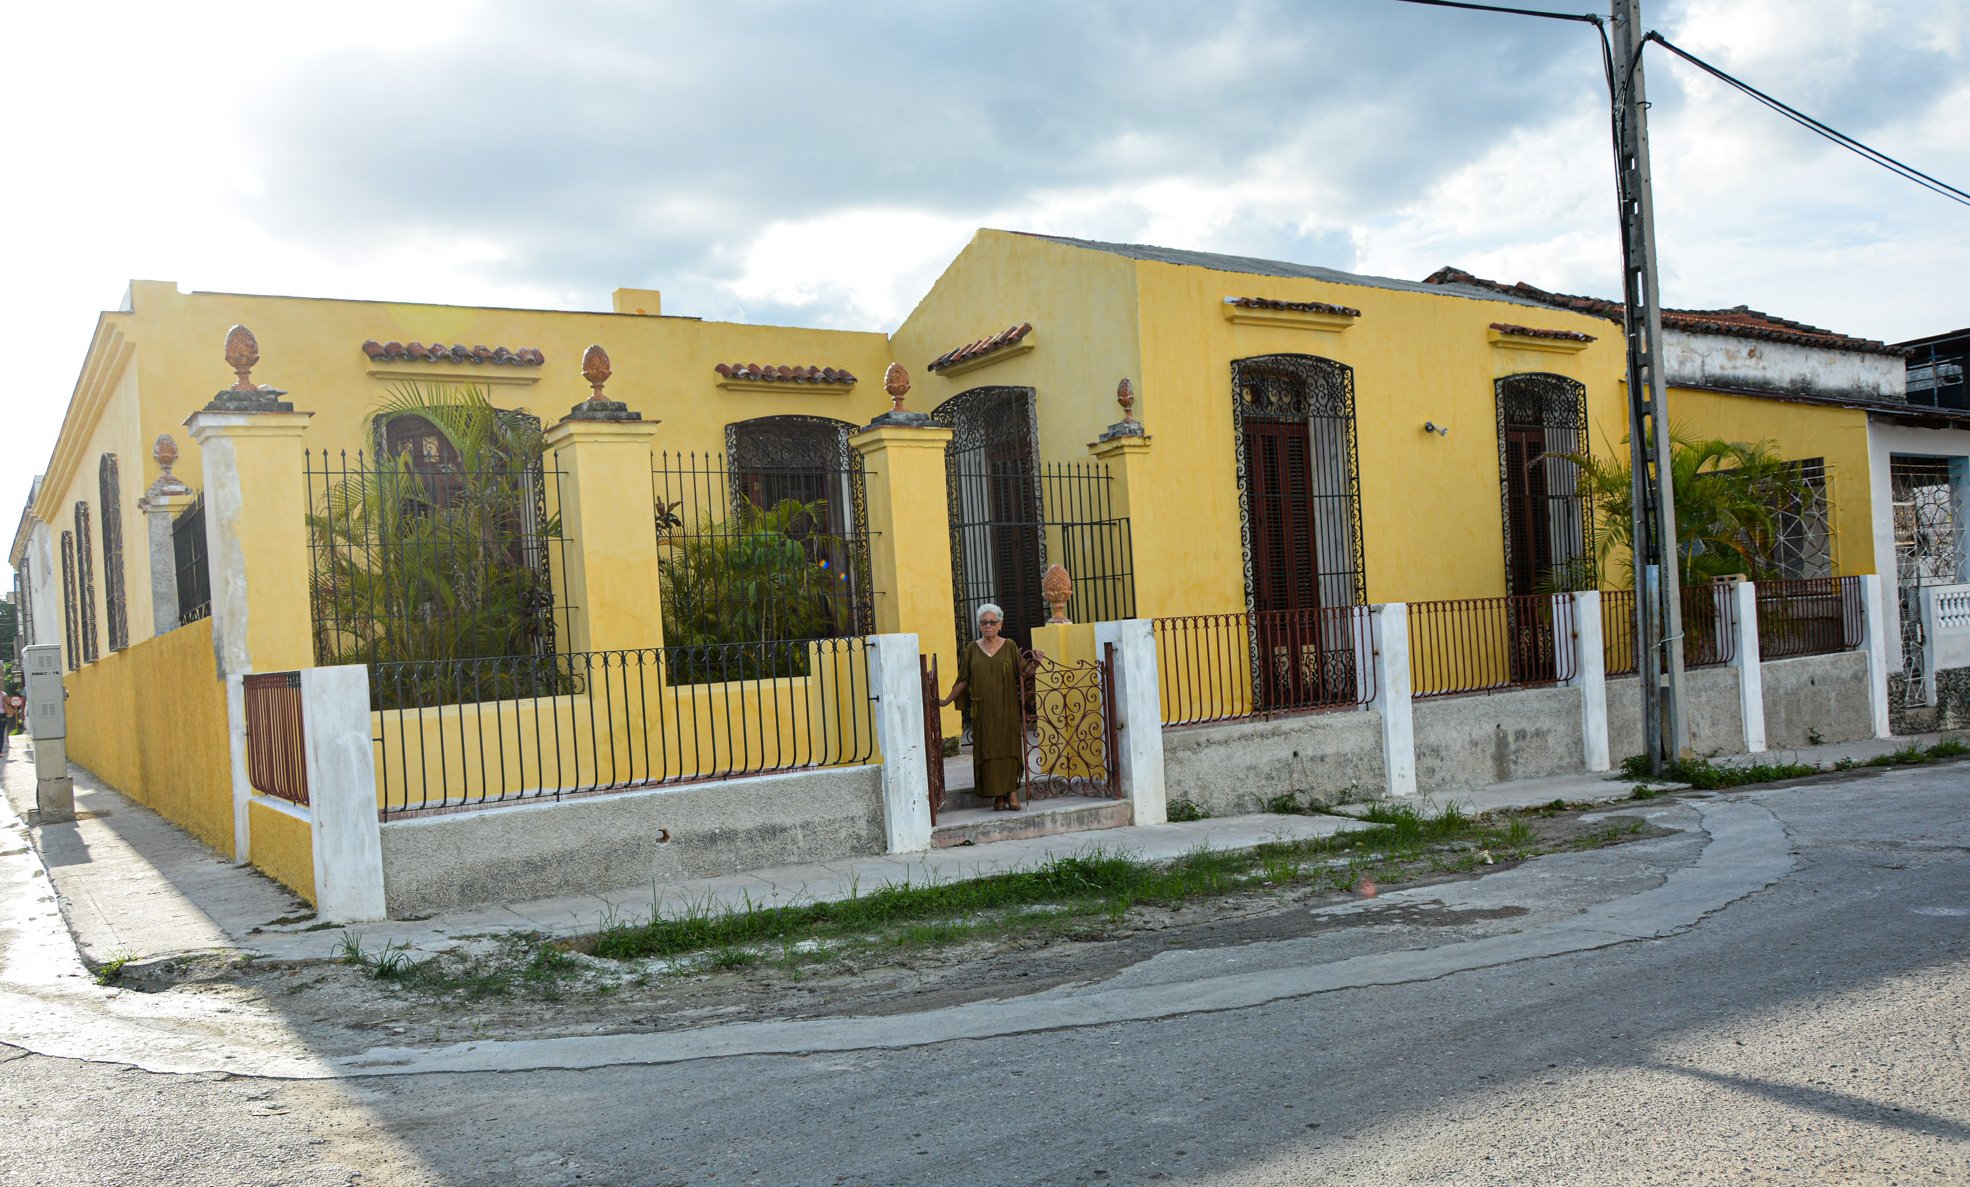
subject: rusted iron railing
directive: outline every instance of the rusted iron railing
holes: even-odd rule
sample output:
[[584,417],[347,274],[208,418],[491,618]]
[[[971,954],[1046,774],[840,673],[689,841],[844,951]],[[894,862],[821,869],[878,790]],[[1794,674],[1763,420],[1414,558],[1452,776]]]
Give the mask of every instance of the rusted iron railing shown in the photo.
[[304,727],[300,672],[250,673],[242,678],[249,777],[253,790],[298,804],[309,804],[305,757]]
[[1416,699],[1509,688],[1548,685],[1573,679],[1576,673],[1572,600],[1566,595],[1525,595],[1501,597],[1413,602],[1408,605],[1412,693]]
[[1163,724],[1178,725],[1276,716],[1363,705],[1373,701],[1376,691],[1368,606],[1353,605],[1302,610],[1164,617],[1153,620],[1158,656]]
[[1757,620],[1761,660],[1831,653],[1857,648],[1862,641],[1863,613],[1859,577],[1833,577],[1761,582],[1756,587]]
[[[1681,588],[1685,670],[1730,664],[1737,655],[1737,625],[1731,620],[1727,586],[1707,585],[1688,586]],[[1601,590],[1600,594],[1602,609],[1603,650],[1606,675],[1611,676],[1635,675],[1638,670],[1635,646],[1635,592],[1631,590]]]

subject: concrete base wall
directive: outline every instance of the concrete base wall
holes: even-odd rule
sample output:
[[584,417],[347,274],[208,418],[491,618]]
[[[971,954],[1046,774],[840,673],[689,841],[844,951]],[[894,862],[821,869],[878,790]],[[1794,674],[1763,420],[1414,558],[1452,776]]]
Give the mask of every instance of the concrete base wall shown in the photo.
[[1763,668],[1764,699],[1769,747],[1773,748],[1866,739],[1873,737],[1866,654],[1860,650],[1836,654],[1765,661]]
[[[1692,753],[1702,755],[1743,753],[1746,747],[1737,670],[1726,665],[1685,671],[1684,694],[1688,701],[1686,717]],[[1636,676],[1608,680],[1607,693],[1611,758],[1617,767],[1626,758],[1643,752],[1640,682]]]
[[556,803],[545,802],[387,822],[380,827],[388,916],[396,918],[496,903],[649,885],[671,879],[721,876],[752,869],[879,854],[886,850],[879,768],[872,764],[610,794]]
[[1267,802],[1287,791],[1326,802],[1379,797],[1386,786],[1381,745],[1381,714],[1371,711],[1339,711],[1265,720],[1164,728],[1163,735],[1166,792],[1170,801],[1188,798],[1215,817],[1263,811]]
[[1414,707],[1418,791],[1422,793],[1584,771],[1585,761],[1581,725],[1581,695],[1578,689],[1549,688],[1419,700]]
[[1940,669],[1936,674],[1936,704],[1926,706],[1908,706],[1904,704],[1904,677],[1898,672],[1890,673],[1887,680],[1892,733],[1906,735],[1970,728],[1970,668]]

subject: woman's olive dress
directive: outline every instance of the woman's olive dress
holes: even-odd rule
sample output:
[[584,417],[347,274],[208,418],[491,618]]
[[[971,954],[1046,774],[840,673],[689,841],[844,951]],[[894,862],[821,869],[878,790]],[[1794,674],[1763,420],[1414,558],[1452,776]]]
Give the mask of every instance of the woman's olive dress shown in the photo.
[[975,794],[994,798],[1018,795],[1023,767],[1018,646],[1008,640],[995,655],[987,655],[976,641],[966,646],[960,658],[958,677],[964,681],[972,718]]

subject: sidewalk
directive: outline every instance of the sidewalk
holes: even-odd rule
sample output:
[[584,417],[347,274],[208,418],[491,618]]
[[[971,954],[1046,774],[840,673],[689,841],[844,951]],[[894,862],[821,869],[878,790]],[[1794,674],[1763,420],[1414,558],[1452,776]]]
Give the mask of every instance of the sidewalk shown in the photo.
[[[954,881],[1032,866],[1095,848],[1166,861],[1198,849],[1242,849],[1272,841],[1324,836],[1364,825],[1341,816],[1254,815],[1157,826],[1135,826],[904,855],[871,857],[510,904],[408,921],[388,921],[340,927],[316,925],[306,904],[251,868],[235,866],[148,809],[105,787],[88,770],[74,768],[77,821],[27,830],[20,817],[34,800],[34,770],[28,746],[16,744],[0,769],[10,810],[0,811],[0,824],[34,842],[82,958],[94,967],[115,959],[138,964],[196,954],[250,953],[259,959],[310,960],[337,956],[346,932],[357,934],[370,951],[391,943],[420,956],[450,948],[466,937],[523,930],[558,936],[594,931],[611,923],[648,918],[653,908],[771,906],[840,899],[890,884]],[[1480,812],[1566,802],[1611,802],[1629,797],[1632,785],[1600,775],[1569,775],[1459,790],[1423,798]],[[1725,764],[1794,761],[1830,766],[1842,758],[1864,762],[1930,736],[1844,743],[1720,759]]]

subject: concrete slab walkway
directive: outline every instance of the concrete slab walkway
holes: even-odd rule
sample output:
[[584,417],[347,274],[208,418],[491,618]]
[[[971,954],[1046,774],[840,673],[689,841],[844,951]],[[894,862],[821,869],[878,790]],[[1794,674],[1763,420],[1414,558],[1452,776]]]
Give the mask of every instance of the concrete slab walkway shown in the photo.
[[[307,905],[255,871],[233,865],[148,809],[102,785],[90,772],[75,769],[75,823],[30,830],[82,958],[92,966],[119,959],[140,962],[208,952],[246,951],[268,959],[307,960],[336,956],[346,929],[313,923]],[[398,944],[419,955],[450,948],[466,937],[517,930],[571,936],[660,911],[785,905],[845,898],[887,885],[948,882],[1030,867],[1093,849],[1167,861],[1198,849],[1239,850],[1271,841],[1324,836],[1362,825],[1345,817],[1257,815],[1014,840],[909,855],[879,856],[498,905],[418,920],[376,922],[352,927],[367,948]],[[1610,802],[1628,797],[1631,785],[1599,775],[1568,775],[1415,797],[1423,804],[1455,802],[1473,812],[1537,806],[1552,802]],[[1843,758],[1860,762],[1924,739],[1897,738],[1820,746],[1717,761],[1795,761],[1829,766]],[[18,836],[28,832],[19,820],[33,800],[34,772],[29,747],[17,744],[0,767],[11,810],[4,824]]]

